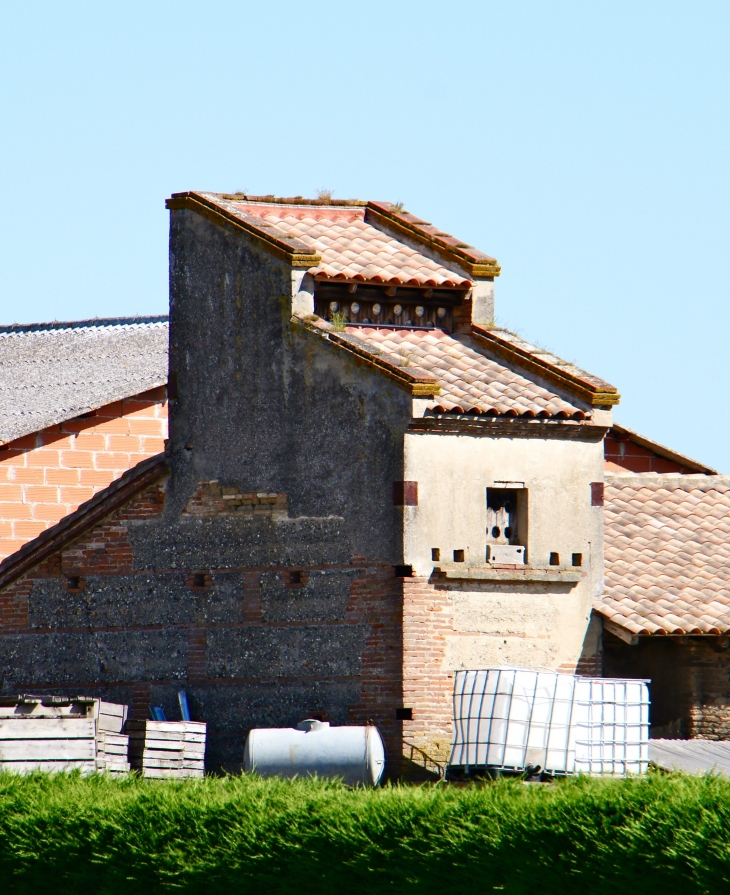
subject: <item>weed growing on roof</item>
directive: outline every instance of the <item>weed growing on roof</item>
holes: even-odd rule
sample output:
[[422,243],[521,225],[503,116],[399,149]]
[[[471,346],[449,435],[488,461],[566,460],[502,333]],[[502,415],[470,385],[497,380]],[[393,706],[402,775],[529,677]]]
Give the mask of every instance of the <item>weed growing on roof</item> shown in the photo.
[[446,895],[501,890],[517,895],[603,895],[639,891],[676,895],[727,892],[730,885],[730,781],[724,778],[656,774],[625,780],[575,778],[548,785],[526,785],[517,780],[462,786],[387,786],[379,790],[352,789],[319,779],[265,780],[249,776],[180,781],[36,774],[26,777],[0,774],[0,871],[4,894],[50,892],[56,895],[140,893],[247,893],[300,894],[304,888],[318,895],[391,892]]
[[333,312],[330,319],[334,331],[344,331],[347,323],[347,319],[342,312]]
[[402,202],[391,203],[391,210],[395,213],[402,213],[404,210],[404,203]]
[[334,193],[334,190],[330,189],[323,189],[325,188],[317,190],[317,199],[326,203],[328,203],[332,201]]

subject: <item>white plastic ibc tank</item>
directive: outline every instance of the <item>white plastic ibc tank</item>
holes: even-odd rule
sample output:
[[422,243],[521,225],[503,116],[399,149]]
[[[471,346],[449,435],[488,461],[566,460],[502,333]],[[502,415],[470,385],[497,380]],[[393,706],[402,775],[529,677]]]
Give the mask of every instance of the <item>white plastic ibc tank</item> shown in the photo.
[[550,774],[583,773],[620,775],[645,772],[648,765],[648,689],[645,681],[586,678],[539,669],[501,667],[490,669],[456,672],[454,692],[454,737],[450,765],[466,768],[487,768],[516,771],[538,766]]
[[378,785],[385,767],[385,750],[379,731],[373,726],[349,726],[331,727],[329,723],[308,719],[293,728],[264,728],[250,730],[244,749],[244,771],[253,771],[262,776],[280,776],[289,777],[310,775],[340,777],[348,784]]
[[575,771],[590,774],[608,774],[621,776],[646,772],[649,760],[649,696],[647,682],[643,680],[587,678],[576,677],[572,725],[573,737],[575,741]]

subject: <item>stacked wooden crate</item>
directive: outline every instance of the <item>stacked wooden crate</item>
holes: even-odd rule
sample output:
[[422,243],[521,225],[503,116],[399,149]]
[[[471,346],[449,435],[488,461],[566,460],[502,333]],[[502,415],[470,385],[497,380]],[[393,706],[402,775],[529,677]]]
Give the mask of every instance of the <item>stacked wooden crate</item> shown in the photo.
[[129,736],[122,732],[125,726],[128,710],[126,705],[107,703],[99,701],[98,705],[97,730],[96,738],[97,744],[97,770],[114,774],[127,773],[131,769],[128,758],[129,744]]
[[126,720],[126,706],[119,706],[89,697],[66,698],[51,696],[14,696],[0,698],[0,769],[23,774],[35,770],[56,772],[78,770],[85,774],[103,771],[117,773],[130,770],[127,760],[128,739],[121,731]]
[[206,722],[183,721],[179,722],[161,721],[127,721],[126,730],[129,736],[129,755],[131,768],[140,770],[145,777],[171,777],[176,778],[204,776],[204,760],[206,733]]

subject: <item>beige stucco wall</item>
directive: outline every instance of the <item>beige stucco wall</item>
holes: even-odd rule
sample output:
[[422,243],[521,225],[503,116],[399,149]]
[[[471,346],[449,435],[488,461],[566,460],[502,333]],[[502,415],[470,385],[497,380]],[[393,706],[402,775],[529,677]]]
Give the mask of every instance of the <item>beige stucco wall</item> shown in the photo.
[[453,560],[453,550],[464,549],[467,567],[486,566],[486,489],[504,482],[524,483],[528,496],[528,565],[549,570],[550,552],[560,553],[560,568],[571,568],[572,553],[583,554],[582,579],[578,583],[550,582],[450,580],[445,582],[453,614],[453,634],[447,635],[443,669],[475,668],[501,664],[535,665],[552,667],[571,666],[579,660],[589,622],[592,597],[601,593],[603,573],[603,509],[591,506],[591,483],[603,481],[603,444],[599,438],[584,441],[553,438],[509,438],[450,434],[408,433],[405,442],[405,480],[418,482],[418,506],[404,507],[405,561],[413,566],[414,575],[429,577],[439,563],[432,560],[431,551],[435,546],[441,550],[441,562]]

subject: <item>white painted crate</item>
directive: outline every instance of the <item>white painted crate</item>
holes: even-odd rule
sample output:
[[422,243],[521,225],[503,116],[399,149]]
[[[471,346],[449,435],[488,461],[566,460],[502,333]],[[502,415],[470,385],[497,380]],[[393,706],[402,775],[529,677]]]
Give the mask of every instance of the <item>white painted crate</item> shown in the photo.
[[129,756],[132,769],[140,770],[145,777],[204,777],[204,758],[207,726],[205,722],[182,721],[178,722],[170,721],[132,720],[127,722],[125,729],[129,736]]

